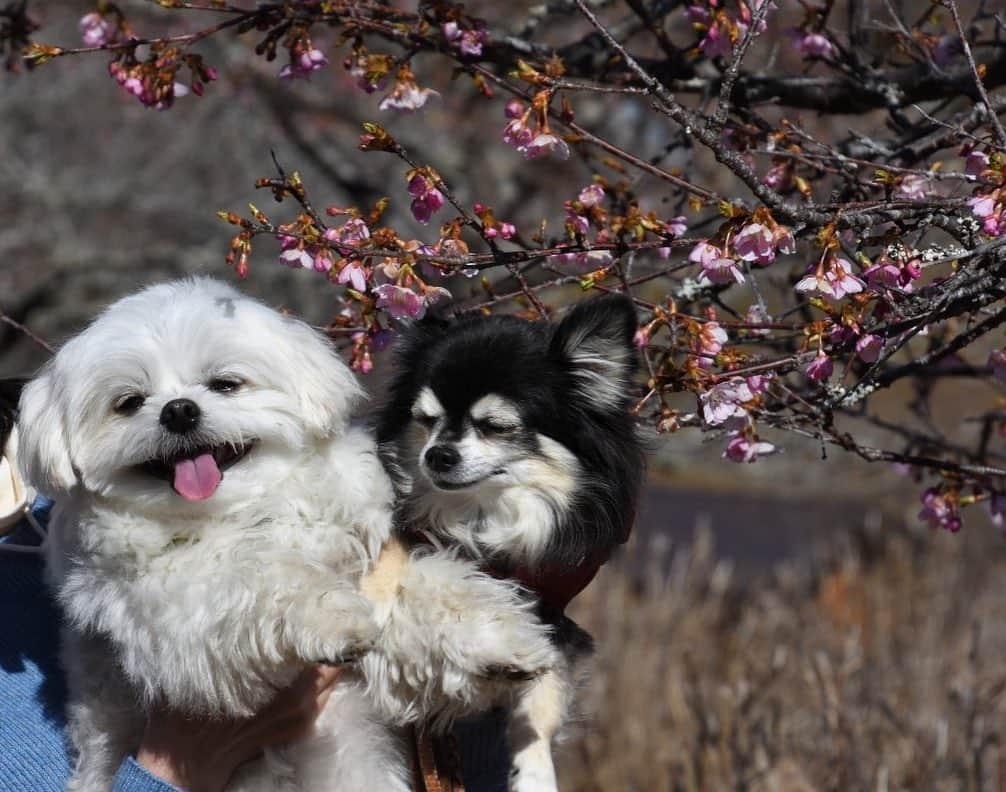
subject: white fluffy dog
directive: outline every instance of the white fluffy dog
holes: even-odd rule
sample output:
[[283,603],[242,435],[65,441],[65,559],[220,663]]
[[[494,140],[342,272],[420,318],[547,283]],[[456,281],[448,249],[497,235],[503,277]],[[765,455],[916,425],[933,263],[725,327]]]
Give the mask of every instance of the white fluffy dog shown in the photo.
[[310,663],[361,657],[357,672],[338,686],[310,737],[245,766],[229,787],[244,790],[409,790],[407,762],[394,724],[479,711],[507,693],[509,676],[533,675],[557,662],[547,634],[514,584],[497,580],[444,553],[410,554],[390,542],[392,491],[369,435],[348,423],[362,389],[321,335],[216,281],[197,279],[155,286],[117,302],[65,346],[22,394],[20,459],[30,482],[57,499],[51,527],[49,571],[68,621],[63,644],[71,685],[70,736],[77,757],[70,790],[106,791],[118,763],[136,747],[146,708],[157,702],[203,716],[252,714]]

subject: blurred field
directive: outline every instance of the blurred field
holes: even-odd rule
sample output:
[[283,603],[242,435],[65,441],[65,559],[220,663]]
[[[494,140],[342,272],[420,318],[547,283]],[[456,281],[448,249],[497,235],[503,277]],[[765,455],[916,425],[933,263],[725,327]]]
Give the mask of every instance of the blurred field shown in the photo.
[[857,529],[829,534],[827,525],[818,526],[814,552],[795,560],[779,560],[761,574],[737,580],[730,561],[719,558],[710,529],[700,529],[692,545],[670,546],[660,533],[635,543],[621,559],[608,567],[574,605],[574,617],[595,634],[598,644],[596,669],[582,696],[587,716],[562,753],[563,789],[588,791],[750,790],[754,792],[808,792],[812,790],[1001,790],[1006,788],[1006,622],[1006,550],[1000,537],[983,525],[956,536],[891,527],[875,516]]

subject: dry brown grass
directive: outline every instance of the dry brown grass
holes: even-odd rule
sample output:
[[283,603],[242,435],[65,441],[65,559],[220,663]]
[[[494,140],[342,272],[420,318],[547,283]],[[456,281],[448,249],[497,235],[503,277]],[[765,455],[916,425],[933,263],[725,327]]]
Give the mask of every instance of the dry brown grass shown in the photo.
[[674,554],[640,546],[609,567],[575,605],[572,615],[599,641],[595,672],[582,697],[588,718],[560,755],[563,790],[750,790],[754,792],[820,790],[1006,790],[1006,549],[1003,540],[977,525],[960,536],[875,532],[833,541],[814,563],[781,566],[762,579],[734,584],[727,562],[718,561],[708,533]]

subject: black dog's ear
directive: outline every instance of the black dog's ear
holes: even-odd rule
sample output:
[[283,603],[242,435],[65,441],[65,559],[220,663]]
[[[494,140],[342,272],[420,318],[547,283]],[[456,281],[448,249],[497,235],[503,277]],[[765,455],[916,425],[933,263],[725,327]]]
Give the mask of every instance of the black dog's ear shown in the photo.
[[595,407],[606,410],[612,409],[623,410],[628,401],[629,389],[636,362],[636,355],[633,339],[637,326],[637,315],[631,299],[622,295],[614,294],[580,303],[556,326],[551,339],[550,353],[565,364],[576,379],[582,395]]
[[421,319],[398,325],[398,337],[395,343],[394,354],[399,372],[406,368],[415,366],[418,361],[428,347],[447,333],[451,323],[446,319],[428,314]]

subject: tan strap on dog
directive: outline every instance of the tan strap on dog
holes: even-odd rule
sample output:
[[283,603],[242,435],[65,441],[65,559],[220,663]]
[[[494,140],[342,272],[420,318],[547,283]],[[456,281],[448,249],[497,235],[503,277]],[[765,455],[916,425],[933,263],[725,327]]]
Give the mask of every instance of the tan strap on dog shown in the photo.
[[453,737],[447,737],[436,740],[428,732],[413,728],[411,734],[414,785],[417,792],[465,792],[461,777],[459,763],[456,758],[452,743]]

